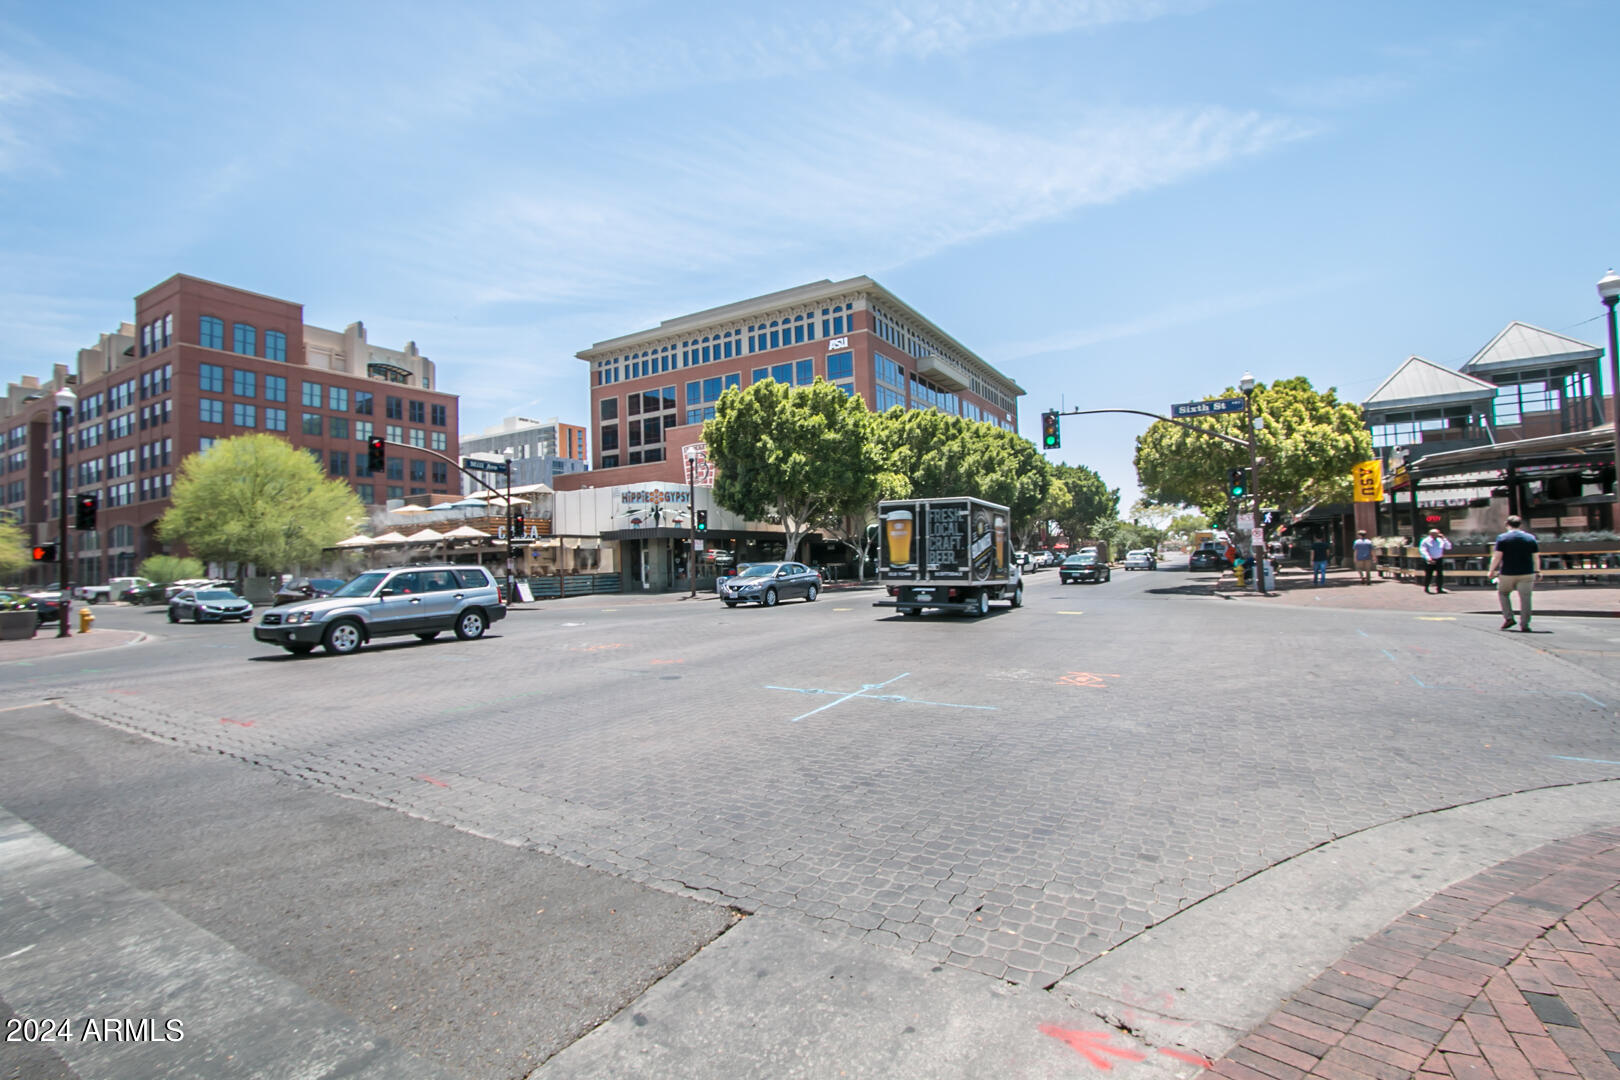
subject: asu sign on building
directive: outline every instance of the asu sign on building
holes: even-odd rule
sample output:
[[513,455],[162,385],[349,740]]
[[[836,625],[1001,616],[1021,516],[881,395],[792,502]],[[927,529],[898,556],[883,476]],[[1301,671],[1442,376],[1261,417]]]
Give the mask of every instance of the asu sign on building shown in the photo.
[[1370,460],[1356,464],[1352,470],[1352,477],[1355,503],[1377,503],[1382,501],[1384,497],[1382,478],[1382,463],[1378,460]]

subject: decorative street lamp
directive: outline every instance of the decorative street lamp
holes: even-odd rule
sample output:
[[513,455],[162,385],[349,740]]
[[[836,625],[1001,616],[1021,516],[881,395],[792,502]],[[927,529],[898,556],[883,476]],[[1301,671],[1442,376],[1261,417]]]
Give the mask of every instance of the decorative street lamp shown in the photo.
[[78,398],[69,386],[64,386],[54,394],[60,430],[60,470],[58,559],[60,596],[58,638],[70,636],[69,623],[70,610],[69,569],[70,556],[68,526],[69,488],[69,425]]
[[1620,502],[1620,357],[1617,345],[1616,306],[1620,298],[1620,276],[1611,268],[1596,286],[1601,299],[1607,308],[1610,372],[1610,391],[1615,431],[1615,463],[1616,475],[1615,490],[1616,500]]
[[1249,482],[1253,516],[1250,552],[1251,557],[1250,570],[1257,595],[1264,592],[1263,576],[1264,562],[1266,555],[1264,536],[1261,526],[1261,503],[1257,481],[1258,465],[1254,418],[1252,408],[1252,394],[1257,383],[1250,372],[1246,371],[1239,382],[1239,387],[1245,398],[1245,412],[1250,463]]

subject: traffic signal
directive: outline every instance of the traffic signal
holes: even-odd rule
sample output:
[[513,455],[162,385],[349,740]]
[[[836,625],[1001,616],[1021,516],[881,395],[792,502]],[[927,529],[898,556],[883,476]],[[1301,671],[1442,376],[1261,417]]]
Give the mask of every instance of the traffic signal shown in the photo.
[[32,551],[33,562],[57,562],[57,545],[53,542],[33,546]]
[[513,527],[515,535],[523,535],[526,531],[525,519],[523,511],[514,509],[513,514]]
[[95,530],[98,506],[98,496],[94,494],[88,494],[77,497],[75,528],[80,531]]
[[1043,449],[1048,450],[1058,449],[1061,445],[1061,440],[1059,412],[1050,410],[1042,413],[1042,429]]
[[1231,498],[1242,498],[1248,495],[1250,491],[1250,484],[1249,469],[1245,467],[1228,469],[1228,493]]
[[695,512],[695,527],[697,532],[705,532],[707,529],[707,509],[697,509]]
[[374,437],[368,441],[367,464],[370,472],[383,472],[386,467],[386,439],[378,437]]

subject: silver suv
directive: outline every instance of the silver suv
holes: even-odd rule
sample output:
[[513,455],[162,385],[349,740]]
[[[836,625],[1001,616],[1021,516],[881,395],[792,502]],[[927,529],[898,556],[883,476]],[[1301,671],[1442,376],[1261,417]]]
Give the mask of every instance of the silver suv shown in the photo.
[[254,640],[277,645],[296,655],[307,654],[320,644],[331,654],[350,654],[373,637],[414,634],[425,642],[450,629],[462,640],[479,639],[489,625],[507,613],[494,580],[483,567],[441,565],[365,571],[327,597],[277,607],[265,612],[253,630]]

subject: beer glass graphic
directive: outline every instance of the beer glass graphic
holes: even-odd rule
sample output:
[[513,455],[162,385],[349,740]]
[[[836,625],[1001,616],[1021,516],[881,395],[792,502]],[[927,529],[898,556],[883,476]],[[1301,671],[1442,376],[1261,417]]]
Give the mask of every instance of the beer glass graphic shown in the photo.
[[995,566],[999,571],[1007,566],[1006,552],[1006,544],[1007,522],[1003,516],[997,515],[993,519],[993,528],[995,547]]
[[885,515],[885,523],[889,560],[890,564],[894,566],[909,565],[910,560],[913,532],[913,514],[906,510],[894,510]]

